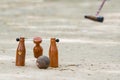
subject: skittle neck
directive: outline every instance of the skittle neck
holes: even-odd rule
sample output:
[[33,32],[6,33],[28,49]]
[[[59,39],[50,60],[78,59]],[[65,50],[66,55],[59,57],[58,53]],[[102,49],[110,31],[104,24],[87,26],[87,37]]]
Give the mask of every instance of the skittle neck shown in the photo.
[[40,44],[42,42],[42,38],[38,37],[35,37],[33,40],[34,43],[36,44]]
[[56,39],[55,38],[51,38],[51,44],[55,46],[56,46]]
[[25,38],[24,37],[20,37],[20,42],[24,42],[25,40],[24,41]]

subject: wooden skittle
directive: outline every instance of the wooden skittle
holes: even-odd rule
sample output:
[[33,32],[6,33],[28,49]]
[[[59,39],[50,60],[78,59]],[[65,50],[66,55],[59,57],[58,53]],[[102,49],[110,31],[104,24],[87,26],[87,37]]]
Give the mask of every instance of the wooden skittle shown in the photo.
[[16,66],[25,66],[25,58],[26,52],[24,40],[24,37],[20,37],[19,43],[16,51]]
[[37,58],[40,56],[42,56],[43,52],[43,49],[40,44],[42,41],[43,40],[39,37],[35,37],[33,40],[34,43],[36,44],[34,48],[33,49],[34,57]]
[[55,68],[58,67],[59,63],[58,62],[58,49],[56,43],[56,39],[55,38],[51,38],[50,43],[49,53],[50,65],[48,66],[53,67]]

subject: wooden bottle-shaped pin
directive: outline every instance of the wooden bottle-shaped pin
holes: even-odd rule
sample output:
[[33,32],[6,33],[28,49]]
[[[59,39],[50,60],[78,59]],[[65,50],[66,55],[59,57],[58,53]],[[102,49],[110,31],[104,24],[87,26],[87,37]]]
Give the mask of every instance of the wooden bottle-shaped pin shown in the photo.
[[54,67],[54,68],[58,67],[58,51],[56,43],[56,39],[55,38],[51,38],[49,51],[49,55],[50,63],[50,67]]
[[43,40],[39,37],[35,37],[33,40],[34,43],[36,44],[34,48],[33,47],[34,57],[37,58],[40,56],[42,56],[43,52],[43,49],[40,45],[40,44],[42,41]]
[[19,43],[16,51],[16,66],[24,66],[25,64],[25,58],[26,52],[24,40],[24,37],[20,37]]

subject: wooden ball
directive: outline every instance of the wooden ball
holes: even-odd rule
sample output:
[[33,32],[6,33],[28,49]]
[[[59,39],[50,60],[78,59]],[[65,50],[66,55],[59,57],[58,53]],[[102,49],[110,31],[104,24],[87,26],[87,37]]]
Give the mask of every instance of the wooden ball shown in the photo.
[[37,67],[41,69],[47,69],[49,67],[50,61],[48,57],[46,56],[39,56],[36,61]]

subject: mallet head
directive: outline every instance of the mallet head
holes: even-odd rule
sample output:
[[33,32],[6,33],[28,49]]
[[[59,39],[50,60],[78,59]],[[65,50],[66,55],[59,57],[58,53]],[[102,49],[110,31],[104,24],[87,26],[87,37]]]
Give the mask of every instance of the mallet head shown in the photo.
[[95,21],[99,22],[103,22],[104,21],[104,17],[100,16],[97,17],[93,16],[86,15],[85,18]]

